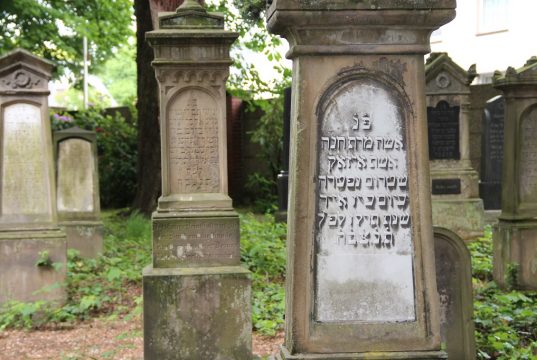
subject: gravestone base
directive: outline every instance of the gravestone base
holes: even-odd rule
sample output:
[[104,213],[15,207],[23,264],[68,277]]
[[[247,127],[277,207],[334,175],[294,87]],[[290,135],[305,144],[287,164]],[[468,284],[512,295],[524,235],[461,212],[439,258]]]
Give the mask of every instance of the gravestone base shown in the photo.
[[98,221],[66,221],[58,223],[64,229],[67,236],[67,249],[73,249],[79,251],[81,257],[86,258],[94,258],[103,252],[103,236],[104,230],[102,222]]
[[500,287],[507,288],[513,288],[525,290],[537,290],[537,220],[508,221],[500,219],[499,223],[493,227],[493,273],[494,279]]
[[479,192],[480,196],[483,200],[484,205],[484,209],[489,210],[501,209],[501,196],[499,195],[502,191],[500,182],[481,182],[479,185]]
[[433,196],[432,205],[433,225],[445,228],[454,232],[464,240],[471,240],[483,236],[484,220],[484,214],[483,203],[481,199],[434,199]]
[[149,359],[170,360],[181,359],[185,360],[212,359],[232,360],[252,359],[251,346],[251,313],[250,272],[240,266],[189,268],[154,268],[148,265],[143,272],[144,324],[144,358]]
[[283,346],[280,353],[276,356],[275,360],[360,360],[364,359],[371,360],[396,360],[400,359],[411,360],[419,360],[447,359],[447,354],[442,351],[410,352],[369,352],[365,353],[315,354],[297,354],[291,355],[285,346]]
[[[5,275],[0,276],[0,304],[13,300],[27,302],[42,300],[57,302],[61,304],[65,302],[66,298],[64,283],[66,275],[66,237],[64,232],[57,228],[46,229],[18,230],[0,231],[0,273]],[[52,264],[62,264],[61,268],[57,269],[53,266],[37,265],[45,251],[48,252],[48,257]]]

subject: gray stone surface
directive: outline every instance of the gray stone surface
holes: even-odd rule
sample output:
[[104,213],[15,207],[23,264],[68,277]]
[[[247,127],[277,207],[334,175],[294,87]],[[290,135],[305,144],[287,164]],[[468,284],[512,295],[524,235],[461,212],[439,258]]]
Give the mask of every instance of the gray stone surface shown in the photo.
[[96,133],[75,127],[55,132],[54,137],[56,164],[57,188],[57,205],[60,224],[66,231],[68,248],[77,250],[82,257],[92,258],[103,252],[103,225],[100,219],[99,181],[98,172]]
[[[3,275],[0,281],[0,304],[10,300],[27,301],[46,300],[65,301],[65,290],[62,286],[65,278],[66,246],[64,232],[59,229],[57,221],[52,145],[48,107],[48,81],[51,76],[52,64],[20,48],[0,57],[0,113],[1,135],[0,228],[0,271]],[[39,260],[57,263],[59,270],[54,270],[53,266],[36,266]]]
[[441,330],[442,342],[446,344],[446,350],[450,359],[476,360],[476,355],[473,317],[473,295],[470,254],[463,240],[452,231],[442,228],[434,228],[437,283],[438,292],[440,297],[441,317]]
[[289,179],[287,292],[286,297],[286,340],[279,357],[286,359],[433,359],[446,358],[440,350],[439,309],[435,277],[430,196],[430,180],[427,162],[427,137],[423,57],[429,50],[428,39],[431,31],[454,18],[455,1],[418,2],[414,1],[319,1],[315,2],[274,0],[267,11],[268,30],[287,38],[290,46],[287,57],[293,59],[293,74]]
[[160,114],[162,169],[162,195],[159,199],[157,211],[153,212],[153,264],[144,270],[144,359],[201,359],[242,360],[251,359],[251,296],[249,271],[240,266],[240,242],[239,219],[228,194],[226,128],[226,101],[225,84],[231,62],[228,49],[239,34],[224,30],[223,15],[208,12],[195,1],[186,0],[174,13],[159,14],[159,29],[145,34],[155,53],[154,67],[160,90]]

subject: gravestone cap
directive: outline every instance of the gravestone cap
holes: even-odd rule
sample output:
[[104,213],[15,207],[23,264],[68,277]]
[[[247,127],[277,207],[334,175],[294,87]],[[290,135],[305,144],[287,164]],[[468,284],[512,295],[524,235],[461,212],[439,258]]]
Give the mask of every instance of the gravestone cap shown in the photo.
[[92,142],[96,140],[96,132],[84,129],[77,126],[57,131],[54,132],[54,138],[59,141],[70,138],[80,138],[85,139]]
[[14,93],[19,92],[48,92],[48,81],[51,77],[51,73],[54,67],[54,63],[36,56],[23,49],[18,48],[0,57],[0,92]]
[[533,56],[526,62],[524,66],[518,69],[514,69],[513,67],[509,67],[503,75],[498,71],[494,72],[493,83],[494,87],[499,88],[506,87],[514,85],[537,85],[537,56]]
[[224,29],[224,16],[220,13],[210,13],[199,3],[195,0],[185,0],[177,9],[175,13],[164,12],[159,15],[159,25],[160,29]]
[[425,64],[426,84],[426,93],[429,95],[433,93],[469,93],[469,86],[477,74],[475,66],[473,64],[467,72],[462,68],[449,57],[447,53],[442,52],[440,53],[431,53]]

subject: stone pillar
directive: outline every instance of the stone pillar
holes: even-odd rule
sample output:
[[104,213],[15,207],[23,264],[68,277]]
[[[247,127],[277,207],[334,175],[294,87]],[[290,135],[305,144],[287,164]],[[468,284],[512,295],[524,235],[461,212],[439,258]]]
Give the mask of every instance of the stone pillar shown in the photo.
[[504,154],[502,178],[502,197],[501,202],[502,210],[498,224],[494,226],[493,241],[494,246],[493,273],[495,281],[501,286],[537,290],[537,57],[532,57],[521,69],[508,68],[504,76],[497,73],[493,80],[494,86],[503,92],[505,100],[504,139]]
[[17,49],[0,58],[0,119],[1,133],[0,238],[0,292],[0,304],[10,300],[26,301],[47,300],[63,302],[65,298],[65,287],[51,285],[63,285],[66,273],[66,243],[65,234],[57,225],[56,200],[51,133],[48,109],[48,82],[54,65],[50,62],[37,57],[22,49]]
[[56,163],[57,197],[57,204],[59,223],[66,233],[67,237],[67,248],[79,250],[81,257],[92,258],[103,252],[103,225],[100,218],[99,182],[97,158],[97,142],[95,132],[85,130],[78,127],[68,128],[54,133],[54,147]]
[[297,0],[274,0],[268,11],[268,29],[283,36],[291,43],[287,56],[293,60],[289,203],[288,212],[288,252],[286,304],[286,341],[279,357],[286,359],[438,359],[446,356],[440,349],[439,303],[436,287],[428,160],[423,55],[430,50],[428,40],[431,32],[454,17],[455,1],[382,0],[359,2],[349,0],[308,2]]
[[283,128],[283,138],[282,161],[282,169],[278,175],[277,179],[278,189],[279,207],[277,215],[277,219],[280,221],[287,221],[288,195],[289,164],[290,129],[291,101],[291,87],[284,89]]
[[224,19],[222,14],[208,12],[195,1],[186,1],[174,13],[160,13],[158,30],[147,32],[146,37],[156,54],[153,63],[159,85],[162,165],[162,194],[152,218],[153,228],[153,264],[144,270],[143,279],[144,305],[144,355],[146,359],[251,359],[251,325],[250,282],[249,272],[240,265],[240,238],[238,214],[233,210],[231,198],[227,195],[226,102],[225,84],[231,62],[228,50],[239,34],[224,30]]
[[473,67],[468,71],[463,70],[445,53],[433,53],[428,59],[425,67],[426,79],[426,96],[428,120],[429,154],[431,171],[432,193],[433,224],[454,231],[465,240],[478,237],[483,234],[484,220],[483,202],[479,197],[479,176],[476,170],[472,168],[470,156],[470,123],[471,119],[470,102],[470,85],[476,74]]

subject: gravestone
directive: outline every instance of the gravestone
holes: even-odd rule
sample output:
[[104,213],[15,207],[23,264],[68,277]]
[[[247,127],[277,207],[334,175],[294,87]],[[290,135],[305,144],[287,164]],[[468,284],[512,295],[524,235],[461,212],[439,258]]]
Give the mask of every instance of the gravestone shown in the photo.
[[430,181],[427,163],[427,137],[423,55],[429,51],[428,39],[431,32],[454,17],[455,1],[382,0],[362,2],[348,0],[307,2],[298,0],[274,0],[267,11],[268,30],[286,38],[291,45],[287,56],[293,60],[293,99],[291,113],[291,141],[289,174],[288,243],[285,344],[278,356],[283,359],[438,359],[447,357],[441,349],[438,297],[436,283],[430,201]]
[[67,247],[79,251],[82,257],[90,258],[95,257],[103,251],[103,225],[100,218],[99,183],[97,159],[97,145],[95,132],[85,130],[77,127],[54,132],[54,145],[56,164],[57,190],[57,204],[59,223],[66,233],[67,237]]
[[54,174],[51,132],[48,111],[48,84],[53,66],[49,61],[39,58],[24,50],[18,49],[0,57],[0,76],[1,176],[0,195],[1,199],[0,224],[0,272],[5,275],[0,276],[0,304],[10,300],[25,301],[48,300],[61,302],[65,301],[65,289],[61,286],[66,277],[66,245],[65,234],[58,226],[57,221]]
[[436,272],[438,293],[440,297],[441,321],[441,332],[442,342],[446,344],[446,349],[449,359],[476,360],[476,355],[473,317],[473,295],[471,265],[471,256],[463,240],[453,232],[447,229],[436,227],[434,228]]
[[291,110],[291,87],[284,89],[284,99],[283,122],[283,134],[282,169],[277,177],[278,189],[279,207],[277,217],[279,221],[287,221],[288,193],[289,165],[290,120]]
[[505,101],[502,96],[497,96],[488,101],[483,112],[483,125],[481,171],[480,196],[483,200],[485,210],[491,210],[501,209],[501,187],[504,133],[504,115]]
[[533,57],[519,70],[509,67],[503,77],[498,71],[493,78],[493,85],[502,91],[505,101],[504,136],[504,154],[502,174],[502,186],[501,213],[498,224],[493,227],[493,273],[495,281],[501,286],[532,290],[537,290],[537,126],[537,57]]
[[470,84],[475,76],[475,71],[473,67],[467,71],[463,70],[445,53],[432,53],[428,59],[425,67],[429,153],[431,177],[432,208],[434,225],[450,229],[455,232],[464,239],[472,239],[482,235],[484,223],[484,215],[483,202],[479,197],[479,175],[472,167],[470,156],[470,124],[471,120],[470,97]]
[[229,48],[239,35],[225,30],[223,14],[208,12],[196,2],[187,0],[174,13],[160,13],[158,30],[146,33],[146,38],[155,51],[153,65],[159,85],[162,167],[162,194],[152,218],[153,236],[153,263],[143,271],[144,321],[144,359],[251,359],[251,313],[249,272],[240,265],[240,250],[239,217],[232,207],[231,198],[227,195],[226,102],[225,83],[229,73]]

